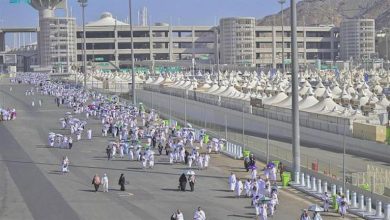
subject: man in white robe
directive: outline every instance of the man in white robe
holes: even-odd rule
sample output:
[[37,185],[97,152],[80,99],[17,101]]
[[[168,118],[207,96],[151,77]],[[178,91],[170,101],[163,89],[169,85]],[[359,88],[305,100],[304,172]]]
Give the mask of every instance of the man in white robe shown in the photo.
[[92,138],[92,131],[90,128],[87,132],[88,138],[88,140],[91,140]]
[[239,179],[238,178],[236,183],[235,190],[235,191],[237,198],[240,198],[243,188],[243,184],[241,180]]
[[193,220],[206,220],[206,217],[205,212],[200,208],[202,207],[197,207],[199,208],[195,211],[194,215]]
[[237,182],[235,174],[233,173],[232,172],[229,178],[229,187],[230,191],[234,191],[235,190],[236,180]]
[[103,192],[108,192],[108,178],[106,174],[105,173],[102,179],[103,188]]
[[204,159],[204,168],[207,169],[209,165],[210,155],[209,154],[205,154]]

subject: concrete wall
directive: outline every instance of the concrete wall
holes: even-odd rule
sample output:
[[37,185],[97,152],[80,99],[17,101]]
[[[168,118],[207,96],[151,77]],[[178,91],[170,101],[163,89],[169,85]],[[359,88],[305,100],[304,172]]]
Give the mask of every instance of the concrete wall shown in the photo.
[[[195,101],[173,96],[169,97],[169,95],[143,90],[137,90],[137,99],[142,102],[162,112],[169,113],[170,105],[172,110],[171,114],[184,119],[185,105],[185,101],[187,104],[187,119],[203,121],[221,126],[225,126],[225,113],[228,120],[228,125],[229,129],[233,129],[242,130],[242,112],[225,108],[218,106]],[[389,162],[390,160],[390,146],[385,144],[353,138],[354,137],[346,137],[346,148],[349,153],[367,158]],[[301,126],[300,136],[302,145],[319,147],[331,150],[335,150],[342,151],[343,141],[342,135],[326,132],[319,130],[307,128]],[[246,133],[262,135],[266,134],[267,127],[265,118],[247,113],[245,113],[245,118],[244,125]],[[291,142],[291,124],[284,122],[270,119],[270,136],[274,138],[287,142]]]

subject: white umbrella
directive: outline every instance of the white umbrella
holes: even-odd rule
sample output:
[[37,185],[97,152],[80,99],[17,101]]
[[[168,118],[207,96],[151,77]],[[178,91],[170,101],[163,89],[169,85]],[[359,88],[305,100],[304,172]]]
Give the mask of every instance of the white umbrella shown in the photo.
[[187,173],[187,175],[195,175],[195,172],[192,170],[188,170]]
[[214,142],[218,142],[220,141],[216,138],[212,138],[212,141]]
[[312,205],[311,204],[308,208],[309,211],[318,212],[323,212],[324,210],[324,209],[316,204]]

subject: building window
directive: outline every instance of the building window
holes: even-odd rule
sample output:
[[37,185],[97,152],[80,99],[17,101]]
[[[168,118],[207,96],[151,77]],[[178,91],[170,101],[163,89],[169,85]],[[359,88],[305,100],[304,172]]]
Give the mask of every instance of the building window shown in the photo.
[[167,53],[156,53],[152,55],[154,56],[154,60],[169,60],[169,54]]
[[272,37],[272,32],[268,31],[256,31],[256,37]]
[[307,37],[331,37],[331,33],[329,31],[323,32],[325,31],[307,31],[306,36]]
[[[86,38],[114,38],[115,36],[114,31],[87,31],[86,34]],[[77,32],[77,38],[83,38],[83,32]]]
[[168,31],[153,31],[152,34],[153,37],[168,37]]
[[214,32],[212,31],[195,31],[195,37],[209,38],[213,38],[214,36]]
[[270,42],[257,42],[256,45],[257,48],[272,48],[272,43]]

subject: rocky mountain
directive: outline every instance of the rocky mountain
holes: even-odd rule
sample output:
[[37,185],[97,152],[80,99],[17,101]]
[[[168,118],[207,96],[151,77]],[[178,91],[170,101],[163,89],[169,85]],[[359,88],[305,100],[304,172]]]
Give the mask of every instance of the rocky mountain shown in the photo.
[[[309,26],[316,25],[325,25],[332,24],[339,26],[343,18],[372,18],[376,20],[376,29],[380,29],[390,27],[390,0],[302,0],[297,3],[297,21],[298,25],[305,25]],[[281,25],[281,12],[276,14],[267,16],[257,21],[259,25]],[[290,8],[284,8],[284,25],[290,25]]]

